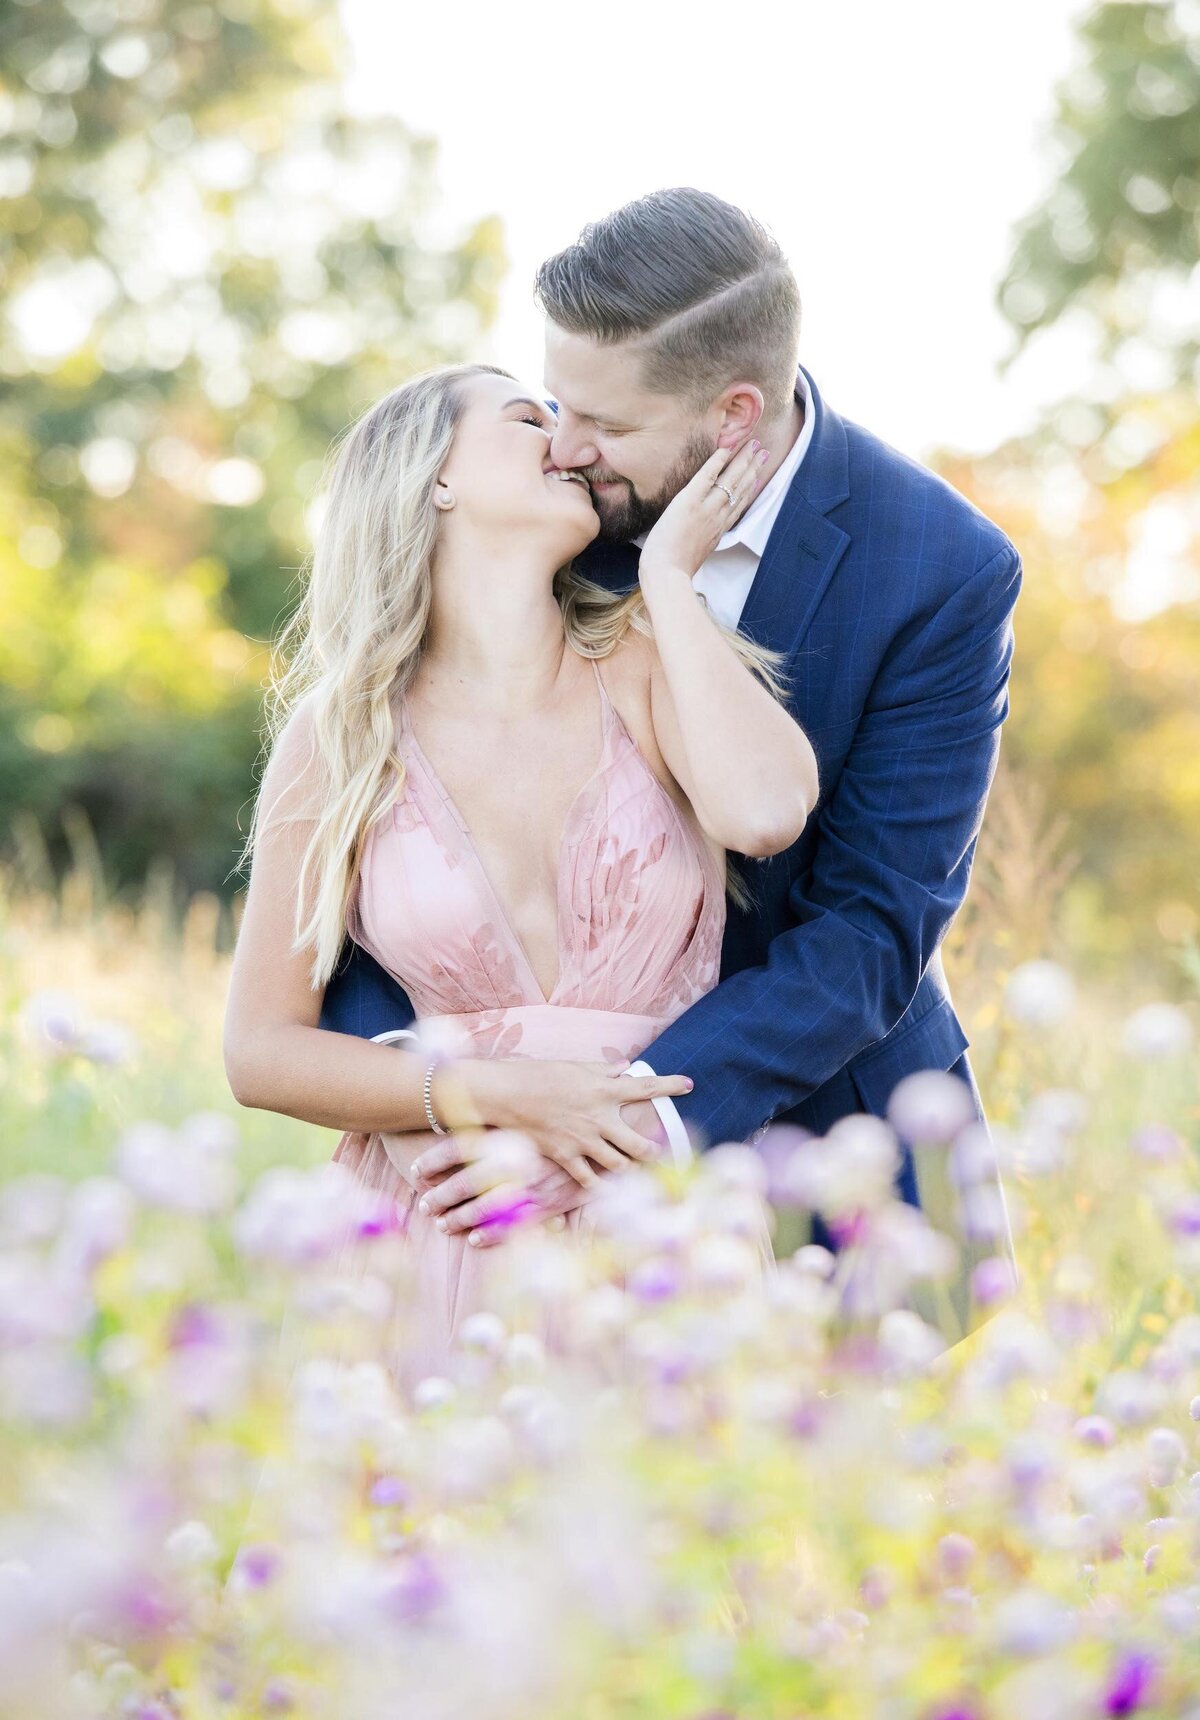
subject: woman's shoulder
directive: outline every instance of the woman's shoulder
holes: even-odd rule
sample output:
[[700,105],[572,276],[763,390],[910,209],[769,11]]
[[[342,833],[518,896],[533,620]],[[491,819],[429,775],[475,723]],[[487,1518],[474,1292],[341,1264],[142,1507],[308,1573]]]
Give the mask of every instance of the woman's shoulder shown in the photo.
[[610,691],[617,685],[632,695],[639,695],[648,699],[652,680],[660,665],[658,650],[653,637],[630,625],[608,657],[602,660],[601,668]]
[[324,774],[317,729],[317,700],[311,691],[299,699],[276,729],[270,742],[260,791],[265,808],[293,817],[314,814],[319,804]]

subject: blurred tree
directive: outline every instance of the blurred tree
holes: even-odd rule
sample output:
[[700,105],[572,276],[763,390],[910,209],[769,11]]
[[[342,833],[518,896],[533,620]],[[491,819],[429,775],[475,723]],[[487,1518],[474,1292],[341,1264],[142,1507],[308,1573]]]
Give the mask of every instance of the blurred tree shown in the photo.
[[391,120],[357,120],[343,109],[339,81],[341,41],[330,0],[0,0],[0,478],[5,522],[0,539],[0,814],[25,807],[52,823],[65,802],[83,805],[120,877],[140,874],[152,854],[173,856],[186,885],[218,883],[238,845],[234,814],[251,790],[263,645],[286,611],[306,546],[305,513],[330,442],[368,402],[417,368],[468,354],[492,319],[503,262],[499,221],[489,216],[452,243],[436,229],[434,144]]
[[1200,261],[1200,5],[1197,0],[1161,0],[1157,3],[1099,3],[1078,27],[1085,60],[1060,88],[1054,135],[1062,165],[1053,189],[1021,226],[1009,269],[998,291],[1001,307],[1023,342],[1070,312],[1086,315],[1095,327],[1100,350],[1136,386],[1164,386],[1193,374],[1200,335],[1200,289],[1195,272]]
[[[1015,621],[1016,645],[1004,756],[1010,780],[1000,794],[1018,802],[986,820],[978,857],[985,896],[1005,906],[1002,916],[984,914],[986,937],[1000,936],[1022,954],[1055,953],[1091,962],[1113,975],[1139,966],[1162,980],[1172,971],[1164,957],[1200,935],[1196,833],[1200,828],[1200,593],[1196,475],[1200,467],[1200,417],[1173,393],[1129,404],[1152,449],[1135,464],[1114,474],[1101,447],[1071,448],[1049,427],[978,459],[941,458],[938,469],[1007,531],[1022,548],[1027,575]],[[1015,907],[1029,887],[1027,822],[1034,802],[1044,809],[1037,822],[1058,827],[1052,847],[1070,854],[1062,915],[1049,936],[1037,903]],[[1039,927],[1043,950],[1035,951],[1027,927]],[[1041,885],[1049,892],[1053,865],[1045,864]]]
[[1160,984],[1171,970],[1162,957],[1200,933],[1196,834],[1200,818],[1200,424],[1194,379],[1200,339],[1200,0],[1095,5],[1078,26],[1083,61],[1057,92],[1055,183],[1018,229],[999,299],[1023,349],[1041,332],[1065,323],[1088,329],[1094,365],[1080,391],[1050,408],[1037,430],[976,461],[942,458],[939,469],[1004,525],[1023,551],[1027,577],[1016,619],[1017,647],[1005,751],[1012,779],[1000,792],[1019,803],[985,826],[979,852],[986,897],[1010,904],[1003,936],[1029,954],[1013,904],[1027,885],[1022,858],[1003,851],[1021,824],[1022,803],[1040,802],[1051,820],[1061,819],[1074,868],[1052,943],[1112,970],[1155,969]]

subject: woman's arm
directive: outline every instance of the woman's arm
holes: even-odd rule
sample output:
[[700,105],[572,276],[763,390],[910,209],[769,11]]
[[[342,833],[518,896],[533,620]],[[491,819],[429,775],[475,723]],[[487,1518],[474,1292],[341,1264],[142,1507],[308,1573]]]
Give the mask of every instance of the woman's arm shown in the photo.
[[741,509],[731,512],[714,479],[725,485],[744,506],[757,488],[758,446],[753,442],[729,461],[728,450],[719,450],[669,506],[648,537],[641,556],[640,581],[658,652],[651,673],[651,714],[662,756],[688,797],[705,832],[722,847],[762,858],[788,848],[798,837],[818,796],[817,762],[808,738],[786,708],[739,658],[692,588],[692,578]]
[[[225,1021],[224,1048],[226,1074],[235,1097],[242,1105],[274,1111],[342,1131],[395,1133],[428,1128],[422,1092],[428,1057],[319,1028],[320,993],[310,987],[310,953],[292,948],[300,864],[314,824],[318,790],[310,725],[303,707],[292,718],[276,746],[263,781],[261,825],[234,962]],[[595,1180],[589,1158],[608,1169],[648,1155],[646,1141],[620,1117],[620,1106],[645,1097],[680,1095],[692,1085],[685,1077],[631,1078],[602,1065],[461,1059],[438,1067],[431,1096],[437,1117],[446,1127],[503,1127],[528,1133],[537,1147],[585,1183]]]
[[261,788],[260,829],[234,961],[225,1019],[224,1052],[226,1074],[235,1098],[244,1105],[294,1116],[323,1126],[365,1133],[426,1127],[422,1088],[426,1064],[418,1055],[317,1028],[322,995],[310,985],[311,952],[292,948],[300,865],[315,822],[317,784],[312,733],[307,711],[302,706],[291,719],[274,750]]

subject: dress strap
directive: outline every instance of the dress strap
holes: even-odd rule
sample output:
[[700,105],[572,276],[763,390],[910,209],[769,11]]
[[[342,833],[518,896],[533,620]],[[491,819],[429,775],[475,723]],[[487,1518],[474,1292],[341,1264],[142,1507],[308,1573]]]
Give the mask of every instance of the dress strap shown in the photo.
[[603,724],[605,732],[609,730],[617,717],[617,713],[607,689],[599,667],[599,660],[595,657],[590,660],[599,690],[601,705]]

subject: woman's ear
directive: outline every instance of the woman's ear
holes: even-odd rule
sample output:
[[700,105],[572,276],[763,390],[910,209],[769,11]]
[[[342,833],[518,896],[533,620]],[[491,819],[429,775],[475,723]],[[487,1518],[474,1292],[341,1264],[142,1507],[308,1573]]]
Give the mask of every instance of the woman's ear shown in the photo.
[[445,482],[438,480],[436,484],[434,501],[437,508],[442,511],[448,511],[454,507],[455,501],[453,493]]

